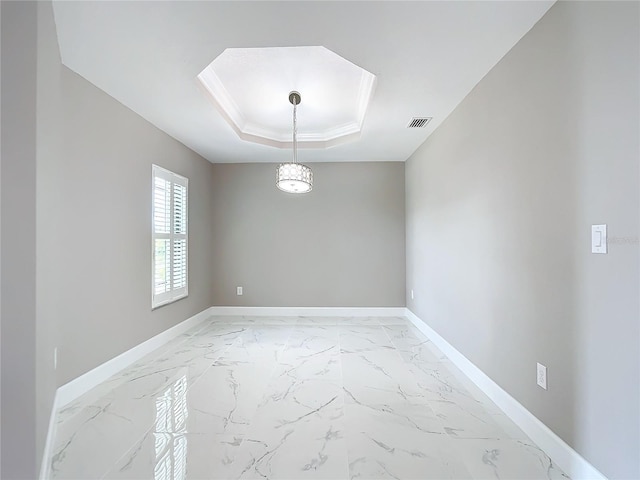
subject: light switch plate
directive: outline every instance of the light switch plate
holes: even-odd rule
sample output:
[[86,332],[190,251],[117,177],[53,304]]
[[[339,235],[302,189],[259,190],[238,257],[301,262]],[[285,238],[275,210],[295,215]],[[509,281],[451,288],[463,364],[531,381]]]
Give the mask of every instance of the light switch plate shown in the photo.
[[242,296],[243,294],[243,287],[241,286],[237,286],[237,294],[238,296]]
[[607,225],[605,224],[603,225],[592,225],[592,253],[607,254]]

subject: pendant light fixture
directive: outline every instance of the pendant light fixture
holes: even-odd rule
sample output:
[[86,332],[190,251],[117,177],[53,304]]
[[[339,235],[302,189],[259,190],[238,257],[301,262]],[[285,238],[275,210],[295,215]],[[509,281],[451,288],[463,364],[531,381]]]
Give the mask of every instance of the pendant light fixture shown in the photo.
[[302,101],[299,92],[293,91],[289,95],[289,100],[293,105],[293,161],[288,163],[283,163],[278,165],[276,173],[276,186],[284,192],[297,194],[310,192],[313,187],[313,173],[310,167],[297,162],[297,106]]

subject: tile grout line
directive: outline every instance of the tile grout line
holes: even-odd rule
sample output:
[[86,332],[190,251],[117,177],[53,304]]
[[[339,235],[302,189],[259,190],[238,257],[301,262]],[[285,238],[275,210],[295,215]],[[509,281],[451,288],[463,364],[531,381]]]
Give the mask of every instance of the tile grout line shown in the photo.
[[340,384],[343,403],[342,402],[343,416],[344,419],[343,424],[345,430],[344,434],[344,438],[346,450],[345,456],[347,464],[346,465],[346,474],[345,478],[351,478],[351,462],[349,450],[349,438],[347,426],[348,426],[348,419],[346,398],[344,394],[344,374],[342,358],[343,355],[341,346],[342,342],[341,338],[342,336],[341,331],[342,327],[336,323],[336,333],[338,344],[338,359],[340,371]]

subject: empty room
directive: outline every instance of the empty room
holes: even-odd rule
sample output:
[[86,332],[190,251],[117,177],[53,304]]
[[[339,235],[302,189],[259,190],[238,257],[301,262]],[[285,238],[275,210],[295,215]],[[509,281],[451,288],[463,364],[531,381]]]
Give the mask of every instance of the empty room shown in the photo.
[[0,475],[2,479],[172,479],[504,479],[640,480],[640,1],[77,1],[1,1],[0,316]]

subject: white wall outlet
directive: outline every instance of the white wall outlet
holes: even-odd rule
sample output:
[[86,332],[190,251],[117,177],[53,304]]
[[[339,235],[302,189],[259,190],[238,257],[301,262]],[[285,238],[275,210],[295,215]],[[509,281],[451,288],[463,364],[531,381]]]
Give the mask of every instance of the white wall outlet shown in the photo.
[[243,294],[243,287],[241,286],[237,286],[237,294],[238,296],[242,296]]
[[411,297],[412,301],[414,298],[414,291],[412,288],[410,292]]
[[54,365],[54,370],[57,370],[58,351],[58,349],[56,346],[54,349],[54,359],[53,357]]
[[539,363],[537,363],[537,385],[546,390],[547,390],[547,367]]

